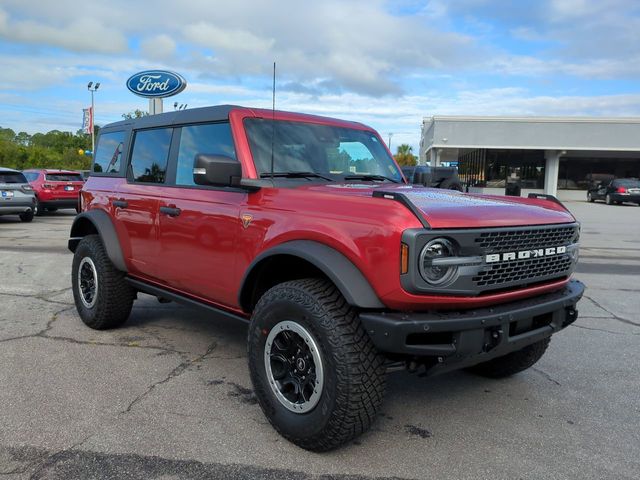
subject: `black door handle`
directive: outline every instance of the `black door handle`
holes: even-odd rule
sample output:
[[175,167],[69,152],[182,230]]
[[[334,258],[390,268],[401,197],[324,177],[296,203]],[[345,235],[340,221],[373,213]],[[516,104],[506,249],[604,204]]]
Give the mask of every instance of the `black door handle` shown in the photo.
[[114,207],[121,208],[123,209],[128,207],[128,202],[124,200],[115,200],[112,202]]
[[181,214],[181,209],[174,207],[163,206],[161,207],[160,208],[160,212],[169,216],[175,217]]

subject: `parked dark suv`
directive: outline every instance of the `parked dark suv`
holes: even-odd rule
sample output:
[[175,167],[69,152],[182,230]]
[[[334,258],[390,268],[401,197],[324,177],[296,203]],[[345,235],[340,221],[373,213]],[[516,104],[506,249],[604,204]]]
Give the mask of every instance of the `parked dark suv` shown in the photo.
[[92,173],[81,192],[82,213],[74,219],[68,247],[73,251],[72,280],[74,300],[81,319],[93,329],[115,328],[127,320],[138,292],[201,307],[213,313],[248,322],[248,363],[255,394],[266,417],[284,437],[304,448],[321,452],[342,445],[369,428],[383,400],[387,367],[400,365],[429,375],[465,368],[489,377],[505,377],[529,368],[543,356],[552,335],[575,321],[584,286],[571,278],[578,257],[579,225],[569,211],[553,197],[501,198],[409,185],[377,132],[363,124],[322,117],[231,106],[220,106],[167,113],[110,124],[100,130]]
[[622,179],[614,179],[608,182],[600,182],[592,186],[587,192],[587,201],[592,202],[599,200],[604,200],[606,204],[621,204],[625,202],[635,203],[640,205],[640,180],[633,178],[624,178]]

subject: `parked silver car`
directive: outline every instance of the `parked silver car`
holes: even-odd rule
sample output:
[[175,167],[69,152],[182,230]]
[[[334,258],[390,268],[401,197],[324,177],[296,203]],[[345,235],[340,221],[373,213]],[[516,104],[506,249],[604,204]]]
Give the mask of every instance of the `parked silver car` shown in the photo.
[[34,210],[36,201],[34,192],[23,173],[16,170],[0,167],[0,215],[18,215],[21,221],[26,222],[32,221],[34,216]]

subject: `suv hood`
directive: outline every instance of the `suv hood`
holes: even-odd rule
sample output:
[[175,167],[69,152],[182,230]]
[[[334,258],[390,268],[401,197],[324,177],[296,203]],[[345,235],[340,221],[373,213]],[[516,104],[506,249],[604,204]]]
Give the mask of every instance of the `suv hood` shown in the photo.
[[449,190],[436,189],[410,185],[370,184],[355,184],[327,184],[319,186],[302,187],[335,195],[380,197],[388,201],[398,201],[404,204],[418,216],[421,221],[425,222],[432,228],[472,228],[537,225],[575,222],[575,217],[562,205],[550,200],[470,194]]

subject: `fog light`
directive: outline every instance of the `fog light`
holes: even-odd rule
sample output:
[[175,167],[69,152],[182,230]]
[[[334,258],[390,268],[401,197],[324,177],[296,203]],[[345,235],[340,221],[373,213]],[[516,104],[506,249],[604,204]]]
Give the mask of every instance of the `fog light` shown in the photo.
[[450,258],[455,256],[455,251],[453,245],[449,240],[442,238],[438,238],[428,242],[422,250],[420,257],[420,262],[419,267],[421,275],[426,282],[434,286],[442,286],[452,281],[457,276],[458,267],[454,265],[448,265],[445,259]]

